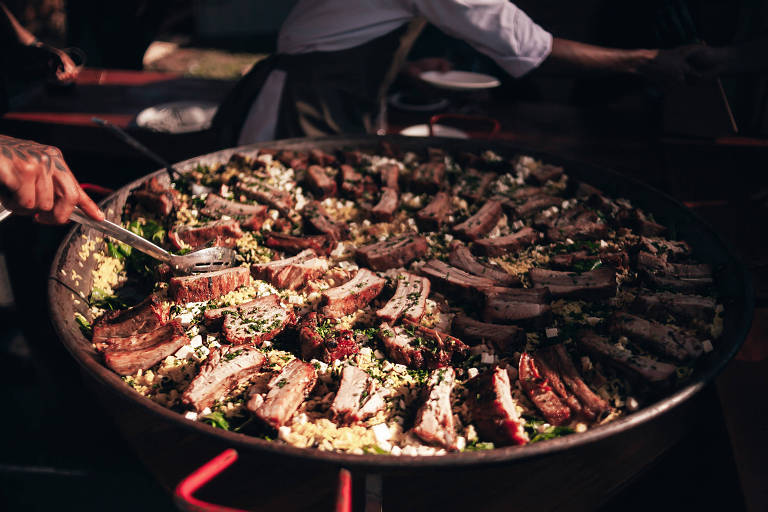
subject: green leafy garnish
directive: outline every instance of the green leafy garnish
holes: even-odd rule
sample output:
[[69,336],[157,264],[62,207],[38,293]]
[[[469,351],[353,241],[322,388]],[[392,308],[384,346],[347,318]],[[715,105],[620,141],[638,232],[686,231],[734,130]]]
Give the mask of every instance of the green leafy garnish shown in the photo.
[[89,304],[103,309],[114,310],[126,308],[127,305],[114,294],[110,294],[103,290],[95,287],[92,291],[89,297]]
[[84,336],[90,339],[93,333],[92,327],[90,323],[84,316],[79,313],[75,313],[75,319],[80,329]]
[[230,430],[230,426],[228,422],[222,413],[218,412],[213,412],[202,417],[201,420],[207,423],[216,428],[220,428],[226,430]]
[[479,442],[475,440],[467,444],[464,451],[476,451],[491,450],[495,448],[494,443],[490,442]]

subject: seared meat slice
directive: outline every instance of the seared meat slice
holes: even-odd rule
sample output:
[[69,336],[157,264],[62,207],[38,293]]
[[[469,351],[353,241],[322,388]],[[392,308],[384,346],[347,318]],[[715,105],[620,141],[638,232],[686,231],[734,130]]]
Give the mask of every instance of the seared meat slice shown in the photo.
[[670,381],[676,372],[676,366],[659,361],[647,356],[637,355],[625,348],[612,343],[606,338],[598,335],[590,330],[580,330],[574,338],[583,348],[600,357],[606,359],[614,365],[652,383],[665,382]]
[[493,286],[484,290],[485,298],[486,301],[492,297],[499,297],[505,300],[516,302],[522,302],[540,304],[548,304],[551,300],[551,296],[547,288],[513,288]]
[[298,359],[293,359],[268,383],[269,391],[262,403],[259,395],[254,395],[245,406],[260,419],[270,426],[275,429],[286,424],[315,386],[317,379],[317,373],[313,365],[303,362]]
[[550,305],[545,303],[529,302],[523,297],[500,293],[495,293],[491,294],[487,294],[483,311],[482,316],[486,322],[497,323],[511,323],[540,328],[550,324],[552,317],[552,313]]
[[453,209],[452,204],[451,196],[445,192],[438,192],[427,206],[418,211],[416,215],[416,221],[419,227],[423,231],[438,231],[442,225],[446,223],[448,217]]
[[180,250],[186,247],[190,247],[194,249],[200,248],[212,241],[217,241],[216,245],[227,246],[234,246],[234,240],[242,237],[243,233],[237,220],[231,219],[206,222],[197,226],[187,226],[183,225],[175,228],[170,232],[168,237],[175,247]]
[[632,211],[631,222],[635,230],[641,235],[649,237],[655,237],[663,235],[666,231],[666,227],[651,220],[641,209],[636,209]]
[[[541,355],[552,369],[557,372],[559,376],[572,394],[578,399],[579,405],[579,412],[590,421],[599,419],[610,410],[610,404],[592,391],[584,382],[565,348],[562,344],[558,344],[542,352]],[[572,408],[573,413],[578,412]]]
[[460,269],[451,266],[439,260],[429,260],[420,270],[422,274],[429,278],[433,288],[437,289],[447,296],[472,301],[479,301],[483,300],[485,290],[494,286],[495,282],[487,278],[472,275]]
[[334,319],[326,319],[322,322],[317,313],[311,311],[302,320],[299,325],[299,339],[302,358],[306,360],[315,359],[321,360],[327,363],[331,363],[335,360],[344,358],[360,352],[353,331],[345,329],[336,329]]
[[152,177],[138,188],[132,192],[132,197],[146,210],[157,214],[163,217],[169,216],[175,207],[179,206],[178,191],[166,187],[161,184],[157,177]]
[[346,225],[333,221],[328,215],[324,208],[316,201],[310,201],[303,209],[302,214],[306,222],[316,230],[321,233],[327,235],[332,241],[346,240],[349,236],[349,232]]
[[400,191],[398,180],[399,180],[399,167],[393,163],[388,163],[379,167],[379,170],[382,187],[385,187],[393,189],[399,193]]
[[353,366],[345,366],[342,372],[342,377],[340,385],[331,407],[334,417],[345,423],[353,423],[362,421],[372,416],[385,407],[384,390],[375,391],[373,381],[365,371]]
[[535,196],[528,198],[524,203],[511,207],[510,214],[516,219],[520,219],[530,217],[544,210],[555,206],[559,207],[562,203],[563,199],[555,196]]
[[688,295],[670,292],[659,292],[657,293],[644,293],[638,294],[633,304],[633,310],[642,313],[661,321],[665,321],[671,315],[677,318],[688,320],[697,320],[707,324],[713,321],[717,301],[712,297],[696,295]]
[[625,313],[615,313],[610,321],[613,332],[625,335],[639,344],[659,353],[680,361],[686,361],[701,355],[703,351],[702,342],[690,333],[678,327],[666,325]]
[[379,202],[372,208],[371,212],[374,218],[378,222],[391,222],[399,204],[399,198],[397,190],[387,187],[383,187]]
[[662,258],[668,261],[678,261],[686,259],[690,257],[692,253],[692,249],[689,244],[684,241],[673,241],[662,238],[646,237],[640,237],[638,246],[640,250],[650,254],[654,256]]
[[247,343],[259,346],[266,340],[271,340],[289,326],[295,323],[294,313],[281,304],[278,296],[274,294],[258,298],[245,304],[237,306],[236,312],[227,312],[224,317],[222,331],[227,341],[233,344],[242,344]]
[[564,170],[562,167],[547,164],[543,164],[531,170],[528,176],[529,181],[537,185],[544,185],[548,180],[556,181],[560,179],[563,174]]
[[303,152],[288,150],[279,150],[274,155],[274,159],[295,170],[306,168],[309,162],[309,156],[307,153]]
[[588,240],[598,240],[608,237],[611,228],[606,224],[598,222],[586,221],[582,222],[576,222],[569,224],[558,223],[556,227],[551,228],[547,230],[547,237],[553,241],[564,241],[568,239],[579,240],[587,239]]
[[476,343],[489,342],[501,353],[511,353],[524,347],[526,340],[525,331],[519,327],[510,325],[503,325],[480,322],[464,314],[457,314],[453,321],[453,332],[463,340]]
[[169,295],[178,303],[198,302],[210,300],[226,294],[250,282],[250,273],[247,267],[234,267],[212,272],[171,278],[169,284]]
[[684,292],[693,292],[702,291],[712,287],[714,283],[711,264],[692,264],[670,263],[661,258],[650,253],[641,251],[637,256],[638,269],[647,282],[659,287],[667,287],[675,291]]
[[525,421],[518,413],[513,399],[511,395],[511,387],[507,370],[498,367],[485,372],[466,383],[466,387],[470,390],[469,397],[469,402],[474,424],[482,437],[489,439],[498,445],[521,445],[528,442],[529,438],[524,429]]
[[316,197],[325,198],[335,196],[337,192],[337,186],[335,180],[330,176],[324,168],[318,165],[310,165],[306,172],[306,179],[310,189],[315,193]]
[[580,272],[597,268],[601,265],[609,265],[618,269],[624,269],[628,267],[629,263],[629,258],[626,252],[622,251],[616,252],[603,251],[598,254],[593,254],[585,250],[568,253],[557,254],[551,257],[549,263],[554,269],[561,270],[571,270],[576,272]]
[[617,287],[615,270],[611,268],[600,268],[582,273],[564,272],[534,268],[528,273],[535,288],[548,287],[553,297],[560,298],[576,298],[588,300],[598,300],[615,296]]
[[397,275],[397,285],[396,290],[393,296],[381,309],[376,312],[377,316],[387,322],[394,323],[401,317],[418,323],[424,314],[426,309],[426,301],[430,292],[430,281],[426,278],[414,275],[407,272],[403,272]]
[[427,395],[423,404],[418,410],[413,431],[420,439],[427,443],[439,445],[450,451],[457,450],[455,429],[451,404],[451,394],[455,380],[455,373],[452,367],[435,369],[431,373],[428,381]]
[[293,206],[293,201],[291,195],[287,192],[275,188],[265,184],[263,181],[256,178],[241,179],[236,185],[236,190],[248,198],[269,206],[277,210],[283,215],[290,216]]
[[423,192],[432,193],[436,192],[447,184],[447,180],[445,179],[446,167],[444,162],[433,161],[421,164],[414,170],[411,176],[411,187],[414,191],[419,193]]
[[175,319],[149,333],[130,336],[126,338],[110,338],[110,345],[104,352],[105,362],[107,366],[120,375],[131,375],[140,370],[145,370],[171,355],[190,342],[179,320]]
[[363,175],[358,172],[351,166],[343,163],[340,167],[340,171],[341,189],[343,194],[348,197],[357,199],[363,195],[364,190]]
[[223,216],[227,216],[237,220],[241,228],[249,230],[256,230],[260,229],[266,217],[268,209],[266,205],[248,204],[228,200],[216,194],[208,194],[205,201],[205,206],[199,211],[204,215],[213,218],[219,218]]
[[93,324],[93,335],[92,342],[97,345],[108,342],[108,338],[119,338],[153,331],[167,322],[169,315],[169,304],[163,302],[153,293],[140,303],[125,310],[107,312]]
[[342,152],[345,163],[354,166],[359,166],[369,161],[370,157],[369,155],[360,151],[354,150],[356,151],[346,151]]
[[322,295],[322,314],[333,317],[341,317],[352,313],[364,307],[380,294],[386,281],[367,269],[361,268],[351,280],[344,284],[324,291]]
[[426,239],[421,236],[409,234],[392,237],[386,240],[361,247],[356,250],[356,257],[360,263],[373,269],[373,270],[382,271],[391,268],[396,268],[403,267],[412,261],[421,258],[426,254],[428,247]]
[[496,173],[488,172],[480,172],[475,169],[471,168],[457,178],[457,182],[452,191],[454,195],[457,195],[475,202],[478,202],[486,198],[490,185],[497,177]]
[[212,349],[197,375],[183,393],[181,401],[199,412],[212,405],[215,401],[248,382],[258,373],[267,358],[258,349],[250,347],[236,347],[230,346]]
[[473,241],[481,237],[489,232],[495,227],[502,215],[502,207],[500,202],[492,199],[486,202],[475,214],[463,222],[453,227],[452,231],[459,237],[466,240]]
[[332,166],[337,164],[337,160],[334,156],[316,148],[309,150],[309,161],[314,164],[322,166]]
[[325,273],[328,269],[327,261],[323,258],[319,258],[310,248],[295,256],[262,264],[252,264],[252,270],[259,279],[266,280],[278,288],[295,290],[304,286],[311,280],[317,279]]
[[540,361],[525,352],[520,356],[519,367],[519,381],[522,388],[537,408],[551,425],[562,425],[568,423],[571,418],[571,409],[566,405],[552,388],[552,384],[539,370]]
[[296,254],[308,249],[312,249],[318,254],[328,255],[335,244],[325,235],[303,236],[296,236],[285,234],[272,232],[267,235],[264,243],[267,247],[292,254]]
[[386,323],[382,323],[379,329],[379,336],[389,357],[396,362],[415,369],[431,369],[446,366],[455,358],[460,359],[466,355],[468,347],[458,339],[441,332],[405,321],[403,326],[391,327]]
[[518,286],[522,283],[519,278],[504,271],[501,268],[482,263],[475,258],[464,244],[456,240],[451,243],[451,251],[449,257],[449,263],[455,267],[465,270],[471,274],[491,279],[498,284],[502,286]]
[[518,252],[534,243],[539,237],[539,233],[530,227],[524,227],[518,232],[508,235],[496,238],[486,238],[475,240],[476,246],[480,252],[489,257],[503,256],[512,253]]

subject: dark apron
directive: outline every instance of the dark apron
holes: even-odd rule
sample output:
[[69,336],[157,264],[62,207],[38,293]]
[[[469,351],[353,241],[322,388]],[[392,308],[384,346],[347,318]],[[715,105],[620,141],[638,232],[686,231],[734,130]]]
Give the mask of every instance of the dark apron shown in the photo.
[[427,22],[418,18],[385,35],[353,48],[330,52],[316,52],[294,55],[278,54],[261,61],[241,79],[219,107],[212,124],[222,147],[234,146],[251,107],[272,70],[282,70],[287,73],[281,97],[275,139],[308,136],[317,136],[347,133],[374,133],[375,121],[389,86],[395,78],[413,43]]

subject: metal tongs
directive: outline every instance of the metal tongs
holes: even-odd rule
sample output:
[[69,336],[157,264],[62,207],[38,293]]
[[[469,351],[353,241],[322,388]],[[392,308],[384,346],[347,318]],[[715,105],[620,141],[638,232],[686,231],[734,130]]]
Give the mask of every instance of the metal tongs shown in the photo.
[[70,220],[100,231],[125,244],[171,266],[173,270],[183,274],[210,272],[227,268],[234,266],[236,253],[233,249],[223,247],[212,247],[196,250],[184,255],[173,255],[160,247],[136,234],[118,225],[107,220],[97,221],[89,217],[77,208],[70,215]]

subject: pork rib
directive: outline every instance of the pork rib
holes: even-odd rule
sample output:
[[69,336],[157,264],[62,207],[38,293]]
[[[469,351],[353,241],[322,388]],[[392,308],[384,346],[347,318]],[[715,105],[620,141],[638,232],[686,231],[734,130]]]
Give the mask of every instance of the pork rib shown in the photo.
[[295,290],[304,286],[310,281],[318,278],[328,270],[327,260],[317,257],[313,250],[308,249],[295,256],[262,264],[252,264],[252,271],[257,278],[268,281],[278,288]]
[[242,344],[247,343],[260,345],[265,341],[273,338],[295,322],[294,312],[282,305],[278,296],[274,294],[265,297],[261,297],[245,304],[237,306],[236,311],[229,311],[225,313],[222,331],[228,342],[235,344]]
[[428,382],[427,396],[423,404],[418,410],[413,431],[420,439],[427,443],[439,445],[451,451],[457,450],[455,429],[451,404],[451,394],[455,380],[455,371],[450,367],[433,370],[430,375]]
[[184,392],[182,396],[182,402],[199,412],[212,405],[216,400],[225,396],[232,391],[250,381],[260,370],[266,359],[263,353],[253,347],[231,347],[214,348],[211,352],[197,375]]
[[611,319],[611,327],[613,332],[625,335],[634,341],[664,355],[679,361],[686,361],[700,356],[703,352],[702,342],[690,333],[677,326],[671,326],[648,320],[626,313],[615,313]]
[[588,300],[598,300],[612,297],[616,295],[617,287],[615,270],[611,268],[601,268],[581,273],[557,271],[535,268],[528,273],[535,288],[548,288],[553,297],[560,298],[576,298]]
[[344,423],[356,423],[373,416],[385,406],[384,391],[375,391],[374,382],[365,371],[353,366],[347,366],[343,369],[340,385],[331,407],[334,417]]
[[460,339],[475,343],[490,342],[500,353],[511,353],[516,350],[520,350],[524,345],[526,340],[525,331],[520,327],[509,325],[492,324],[478,321],[464,314],[459,314],[454,318],[453,325],[453,332],[458,335]]
[[416,217],[416,221],[419,227],[423,231],[438,231],[447,221],[447,219],[453,209],[451,197],[447,192],[438,192],[433,198],[428,205],[417,212]]
[[465,383],[470,392],[469,402],[474,424],[482,437],[489,439],[498,445],[520,445],[525,444],[530,440],[524,428],[525,420],[518,414],[515,403],[511,395],[511,388],[508,373],[505,369],[498,367],[486,372]]
[[584,348],[590,352],[620,368],[651,383],[663,383],[671,381],[676,372],[676,367],[671,364],[656,360],[650,357],[642,355],[636,355],[627,349],[611,343],[607,338],[600,336],[589,330],[580,330],[574,339]]
[[478,251],[489,257],[496,257],[518,252],[534,244],[539,237],[539,233],[530,227],[524,227],[518,232],[505,236],[494,238],[483,238],[475,241]]
[[544,416],[548,422],[554,425],[562,425],[568,423],[571,417],[571,410],[554,391],[551,384],[539,370],[537,366],[537,361],[530,355],[524,352],[521,355],[519,363],[519,381],[522,388],[537,408]]
[[460,238],[471,241],[478,239],[489,232],[495,227],[502,215],[502,206],[500,202],[495,200],[488,200],[475,214],[463,222],[453,227],[454,234]]
[[178,303],[184,303],[206,301],[222,296],[250,282],[250,273],[247,267],[234,267],[212,272],[186,276],[172,277],[169,283],[169,295]]
[[190,342],[179,320],[175,319],[149,333],[130,336],[119,340],[114,338],[110,340],[110,346],[104,350],[105,364],[120,375],[132,375],[138,371],[149,368],[177,351],[183,346]]
[[284,367],[280,373],[271,380],[268,386],[269,390],[266,397],[262,402],[256,399],[257,394],[249,400],[246,407],[269,426],[276,429],[288,423],[292,416],[314,387],[317,380],[317,373],[313,365],[303,362],[298,359],[293,359]]
[[341,317],[352,313],[365,306],[380,294],[386,281],[373,273],[369,269],[361,268],[351,280],[340,286],[329,289],[322,293],[323,314],[332,317]]
[[500,268],[487,264],[482,263],[475,258],[464,244],[455,239],[451,244],[451,251],[449,255],[449,263],[458,268],[477,276],[489,278],[501,286],[518,286],[521,282],[519,277],[511,275]]
[[391,268],[403,267],[412,261],[423,257],[426,253],[428,249],[428,244],[424,237],[416,235],[407,234],[389,238],[389,239],[364,246],[357,249],[356,256],[359,262],[368,267],[374,270],[381,271]]
[[398,273],[396,290],[393,296],[376,314],[381,319],[391,323],[395,322],[401,317],[418,323],[426,310],[426,301],[430,292],[430,281],[426,278],[414,275],[407,272]]

